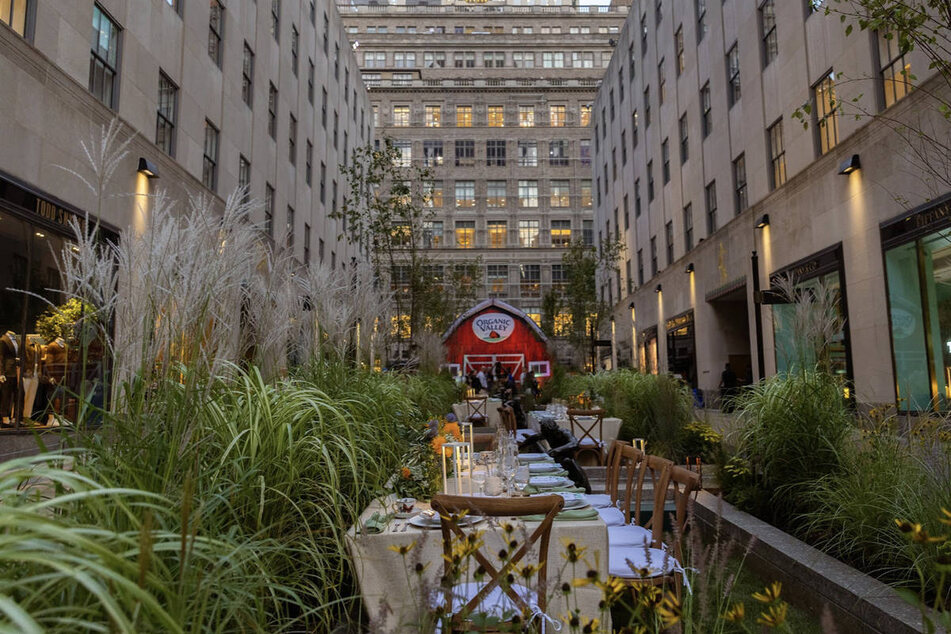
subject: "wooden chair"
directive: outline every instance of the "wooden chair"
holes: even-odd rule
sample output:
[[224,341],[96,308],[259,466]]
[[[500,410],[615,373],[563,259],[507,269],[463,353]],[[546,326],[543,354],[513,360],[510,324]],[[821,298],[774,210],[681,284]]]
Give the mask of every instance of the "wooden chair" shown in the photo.
[[669,482],[669,488],[674,502],[675,510],[672,527],[673,531],[673,537],[672,541],[673,549],[678,558],[682,557],[682,537],[685,529],[688,513],[688,508],[691,496],[698,492],[701,488],[701,478],[700,474],[676,465],[672,467]]
[[627,480],[631,480],[644,456],[642,452],[623,441],[614,440],[608,452],[606,478],[606,492],[604,496],[588,500],[590,504],[595,505],[603,501],[606,496],[610,503],[599,509],[599,514],[609,528],[615,526],[621,526],[629,521],[629,511],[619,509],[620,476],[624,473]]
[[[541,514],[544,518],[531,534],[519,543],[517,549],[497,564],[497,554],[485,554],[481,548],[472,553],[475,563],[485,571],[485,580],[468,582],[443,587],[442,605],[451,616],[451,632],[499,631],[478,626],[467,619],[472,614],[490,612],[498,616],[503,612],[516,611],[525,624],[536,610],[544,613],[547,608],[547,564],[552,522],[564,505],[564,498],[556,495],[510,499],[502,498],[496,499],[438,494],[433,497],[432,506],[440,515],[444,555],[444,576],[450,579],[456,578],[457,566],[468,567],[466,562],[453,564],[453,547],[468,538],[457,522],[461,514],[494,517],[513,517]],[[510,573],[514,574],[518,566],[536,544],[538,548],[536,591],[507,580]]]
[[488,397],[485,395],[477,395],[473,396],[467,396],[465,401],[466,405],[466,421],[481,425],[488,421],[487,408]]
[[498,410],[500,418],[500,422],[503,429],[512,433],[515,434],[517,429],[517,422],[513,408],[506,406],[500,406]]
[[[599,466],[604,465],[604,443],[601,439],[603,435],[603,424],[604,410],[598,409],[567,409],[571,433],[579,440],[579,448],[576,457],[584,453],[593,453]],[[592,421],[579,420],[580,417],[592,417]]]

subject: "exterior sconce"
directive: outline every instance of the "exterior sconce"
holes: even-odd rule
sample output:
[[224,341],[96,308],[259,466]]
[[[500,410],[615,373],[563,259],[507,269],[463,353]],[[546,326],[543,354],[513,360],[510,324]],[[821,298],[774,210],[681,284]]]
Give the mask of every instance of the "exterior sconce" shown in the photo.
[[770,218],[768,213],[762,216],[757,222],[755,226],[758,229],[762,229],[770,224]]
[[662,284],[657,284],[657,285],[654,290],[655,293],[661,293],[662,291]]
[[689,275],[690,274],[695,272],[695,268],[693,263],[691,261],[686,267],[684,272]]
[[142,174],[150,179],[159,178],[157,167],[150,161],[143,157],[139,157],[137,172]]
[[843,175],[847,175],[861,168],[859,156],[858,154],[854,154],[840,164],[838,174]]
[[633,310],[635,307],[635,305],[633,301],[629,303],[629,309]]

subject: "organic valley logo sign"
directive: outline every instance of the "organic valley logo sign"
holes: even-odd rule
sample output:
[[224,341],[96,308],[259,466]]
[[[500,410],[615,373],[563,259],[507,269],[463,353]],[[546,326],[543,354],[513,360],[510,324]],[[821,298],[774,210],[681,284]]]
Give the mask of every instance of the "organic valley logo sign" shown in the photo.
[[497,343],[505,340],[513,333],[515,322],[514,318],[506,314],[494,312],[481,314],[473,320],[472,325],[473,331],[478,338],[486,342],[493,343]]

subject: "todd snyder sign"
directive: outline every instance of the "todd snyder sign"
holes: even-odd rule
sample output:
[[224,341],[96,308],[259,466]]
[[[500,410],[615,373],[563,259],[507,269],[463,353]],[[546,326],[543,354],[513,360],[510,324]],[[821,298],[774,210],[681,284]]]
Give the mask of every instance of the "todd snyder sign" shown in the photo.
[[474,333],[480,340],[491,343],[497,343],[503,341],[509,337],[514,331],[515,319],[511,316],[503,313],[493,312],[480,314],[472,320],[472,328]]

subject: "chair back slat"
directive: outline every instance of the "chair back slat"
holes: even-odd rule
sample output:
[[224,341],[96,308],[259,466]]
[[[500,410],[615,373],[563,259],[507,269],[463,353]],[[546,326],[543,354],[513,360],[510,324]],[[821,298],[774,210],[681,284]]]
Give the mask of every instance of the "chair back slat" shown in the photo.
[[[604,409],[573,409],[569,408],[566,413],[568,417],[572,435],[576,437],[579,443],[579,453],[586,451],[595,451],[599,465],[603,464],[604,456],[602,446]],[[594,418],[591,422],[579,420],[579,417],[590,417]],[[588,445],[584,444],[585,439],[589,439],[592,444]],[[598,434],[595,436],[595,429]]]
[[630,446],[628,442],[615,439],[611,444],[606,459],[605,486],[605,493],[609,494],[612,504],[616,504],[618,497],[620,470],[620,466],[623,446]]
[[[457,522],[460,514],[477,515],[492,517],[515,517],[540,514],[545,517],[516,552],[498,568],[479,549],[472,555],[483,568],[489,580],[462,610],[462,614],[472,614],[493,589],[498,587],[523,611],[531,610],[523,598],[501,583],[537,542],[539,548],[537,578],[537,606],[544,612],[547,607],[547,572],[546,568],[552,523],[557,514],[564,506],[564,498],[556,495],[512,499],[502,498],[496,499],[438,494],[433,497],[432,508],[440,514],[446,577],[451,576],[453,537],[466,540],[466,535]],[[444,590],[447,609],[452,609],[452,587],[448,585]]]
[[645,483],[649,480],[652,487],[653,499],[652,512],[649,520],[643,523],[643,527],[652,531],[652,547],[660,547],[663,537],[663,522],[666,493],[671,469],[673,465],[672,461],[656,456],[644,454],[638,450],[631,447],[627,452],[633,456],[636,452],[642,456],[637,469],[628,470],[626,493],[624,506],[627,523],[640,525],[640,513],[644,496]]
[[513,408],[508,406],[500,406],[498,410],[500,417],[500,421],[504,429],[514,434],[516,432],[517,422]]
[[477,421],[482,421],[487,420],[487,395],[466,396],[466,420],[470,421],[474,419]]
[[701,478],[699,474],[679,466],[673,465],[670,472],[669,486],[675,507],[674,524],[674,531],[675,551],[679,557],[680,543],[687,520],[688,510],[691,495],[699,491],[701,487]]

